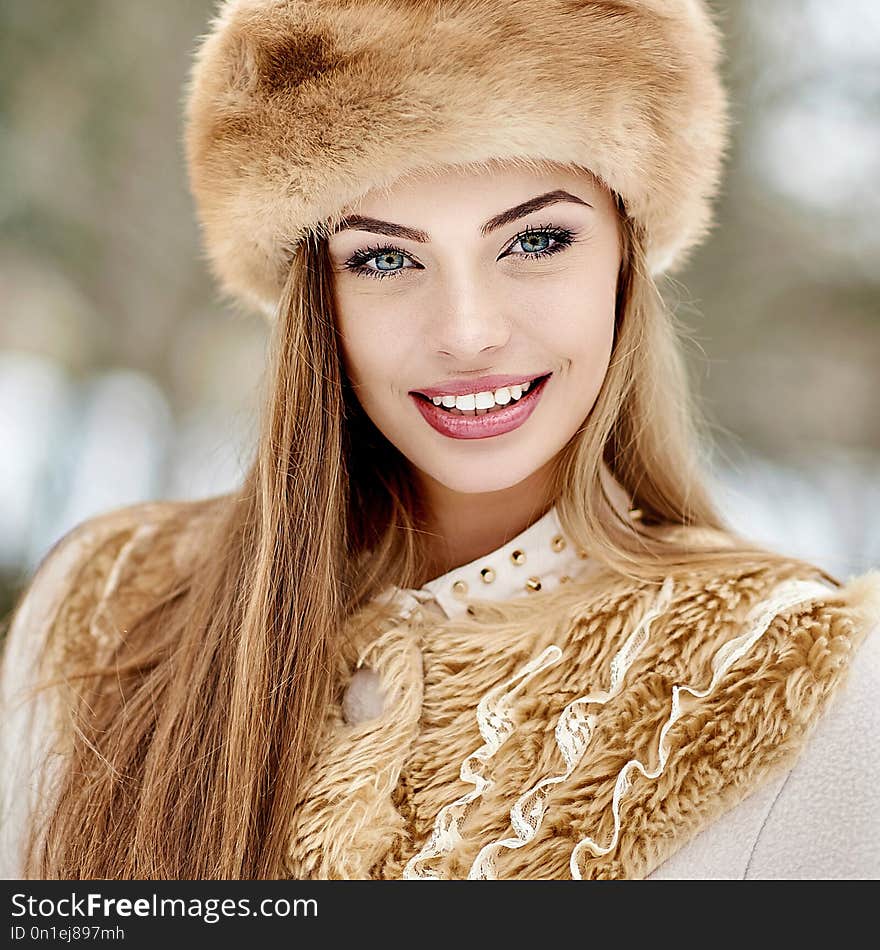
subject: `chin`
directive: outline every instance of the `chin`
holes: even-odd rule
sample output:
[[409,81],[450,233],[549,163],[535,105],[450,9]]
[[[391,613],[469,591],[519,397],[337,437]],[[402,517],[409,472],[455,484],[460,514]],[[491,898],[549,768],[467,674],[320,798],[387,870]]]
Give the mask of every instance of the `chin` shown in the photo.
[[451,491],[463,494],[482,494],[502,491],[517,485],[536,471],[539,466],[525,466],[520,470],[509,470],[504,474],[494,471],[492,463],[485,463],[481,465],[475,465],[470,472],[454,469],[422,468],[433,479]]

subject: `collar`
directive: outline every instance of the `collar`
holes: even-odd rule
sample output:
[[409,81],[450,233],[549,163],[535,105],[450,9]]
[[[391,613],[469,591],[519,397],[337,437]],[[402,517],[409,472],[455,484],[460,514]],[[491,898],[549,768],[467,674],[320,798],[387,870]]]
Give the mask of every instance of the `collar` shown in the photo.
[[428,582],[418,590],[411,589],[407,592],[419,601],[434,600],[449,618],[465,615],[470,600],[506,600],[556,588],[559,584],[568,582],[581,570],[587,557],[562,530],[555,505],[538,520],[510,541],[492,552],[454,569]]
[[[589,556],[563,531],[555,504],[534,523],[500,548],[452,570],[428,582],[419,589],[388,587],[375,599],[396,603],[402,615],[408,614],[421,603],[435,601],[449,619],[467,614],[470,600],[505,600],[527,596],[539,591],[549,591],[571,580],[585,570]],[[631,507],[631,499],[603,461],[601,468],[601,476],[610,501],[621,515],[637,519],[642,513]]]

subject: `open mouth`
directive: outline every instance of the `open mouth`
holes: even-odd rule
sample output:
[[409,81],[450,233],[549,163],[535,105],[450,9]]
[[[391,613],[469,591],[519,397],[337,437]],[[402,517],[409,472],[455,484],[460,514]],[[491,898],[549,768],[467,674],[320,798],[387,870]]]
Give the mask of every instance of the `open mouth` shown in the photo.
[[429,425],[442,435],[453,439],[474,440],[500,436],[519,428],[530,416],[537,406],[552,373],[530,380],[527,390],[514,399],[516,387],[507,387],[513,389],[510,400],[505,404],[483,409],[460,410],[456,408],[439,406],[432,399],[420,393],[411,393],[418,410]]

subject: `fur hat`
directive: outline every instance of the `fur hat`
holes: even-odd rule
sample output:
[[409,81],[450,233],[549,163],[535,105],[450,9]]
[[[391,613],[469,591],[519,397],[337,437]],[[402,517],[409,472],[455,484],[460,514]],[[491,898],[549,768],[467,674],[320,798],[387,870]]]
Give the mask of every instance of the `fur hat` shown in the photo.
[[200,43],[186,92],[185,143],[191,183],[211,267],[226,293],[271,315],[275,312],[294,246],[311,230],[318,231],[339,221],[342,206],[406,173],[435,164],[544,159],[586,167],[622,198],[629,213],[646,229],[649,267],[655,276],[680,264],[713,224],[711,202],[719,184],[728,131],[727,102],[719,76],[720,34],[701,0],[225,0]]

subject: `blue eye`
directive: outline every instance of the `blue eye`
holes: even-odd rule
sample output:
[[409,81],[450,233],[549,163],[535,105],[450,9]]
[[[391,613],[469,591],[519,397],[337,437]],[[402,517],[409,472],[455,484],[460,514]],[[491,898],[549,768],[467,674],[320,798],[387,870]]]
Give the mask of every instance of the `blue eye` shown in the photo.
[[[403,259],[412,260],[401,248],[380,245],[356,251],[345,263],[345,267],[357,275],[381,279],[391,276],[396,276],[405,269],[411,269],[404,266],[394,266],[399,263],[403,264]],[[376,267],[365,266],[370,262],[376,262]],[[420,269],[421,265],[412,265]]]
[[[399,276],[405,269],[424,269],[404,251],[396,246],[378,245],[356,251],[343,265],[355,275],[378,279],[385,279]],[[574,234],[571,230],[549,226],[529,228],[517,235],[509,248],[519,244],[523,249],[523,253],[514,253],[506,252],[502,257],[511,256],[530,260],[546,257],[564,250],[573,243]],[[406,266],[405,261],[411,261],[410,266]]]
[[573,243],[573,232],[567,229],[549,226],[534,228],[528,228],[516,237],[512,246],[519,244],[525,253],[517,255],[526,259],[532,259],[544,257],[563,251]]

